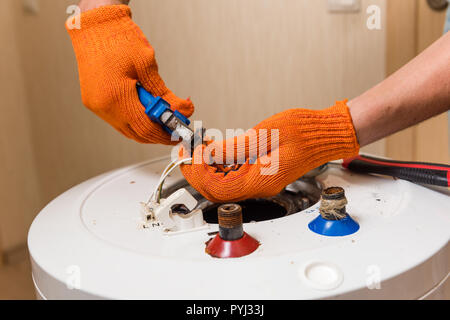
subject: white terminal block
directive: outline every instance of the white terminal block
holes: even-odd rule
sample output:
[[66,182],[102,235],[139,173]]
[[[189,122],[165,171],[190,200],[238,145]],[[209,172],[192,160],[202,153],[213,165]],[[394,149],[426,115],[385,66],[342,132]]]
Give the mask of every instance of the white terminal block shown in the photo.
[[359,12],[361,7],[361,0],[328,0],[328,10],[331,12]]
[[[171,235],[195,231],[208,227],[203,218],[203,213],[201,209],[194,210],[198,203],[198,202],[187,190],[183,188],[174,193],[166,199],[162,199],[160,204],[154,203],[144,206],[144,215],[147,221],[152,221],[161,224],[164,234]],[[177,205],[183,205],[190,211],[187,214],[173,213],[172,208]]]

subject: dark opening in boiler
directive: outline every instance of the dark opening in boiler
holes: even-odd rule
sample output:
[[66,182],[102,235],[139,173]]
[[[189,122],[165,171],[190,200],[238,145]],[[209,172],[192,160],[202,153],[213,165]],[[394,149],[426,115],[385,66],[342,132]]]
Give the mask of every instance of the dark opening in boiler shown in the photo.
[[[281,218],[287,215],[288,212],[286,208],[280,204],[272,200],[258,199],[252,199],[244,201],[237,203],[242,207],[243,213],[243,217],[244,223],[257,222],[271,220]],[[214,204],[206,208],[203,213],[204,219],[207,223],[214,224],[218,224],[218,217],[217,210],[220,205],[218,204]]]
[[[281,193],[274,197],[263,199],[252,199],[243,201],[238,203],[243,208],[243,217],[244,223],[259,222],[277,219],[306,210],[318,202],[321,194],[321,186],[313,179],[303,179],[295,182],[288,186]],[[181,188],[186,188],[194,197],[198,202],[197,208],[203,211],[204,220],[208,223],[213,224],[218,224],[218,214],[217,209],[221,204],[214,203],[207,200],[193,188],[183,179],[167,187],[163,191],[163,198],[167,197]],[[185,213],[182,207],[171,208],[176,212]]]

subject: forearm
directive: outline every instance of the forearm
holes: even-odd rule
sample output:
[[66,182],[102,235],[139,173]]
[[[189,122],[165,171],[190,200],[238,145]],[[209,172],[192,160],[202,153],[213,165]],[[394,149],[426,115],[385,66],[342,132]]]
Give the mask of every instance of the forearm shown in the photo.
[[81,0],[79,4],[79,8],[80,7],[82,12],[98,8],[102,6],[111,5],[117,5],[124,4],[128,5],[130,1],[131,0]]
[[364,146],[404,129],[437,115],[450,109],[450,32],[440,39],[421,54],[397,72],[373,88],[348,103],[360,145]]

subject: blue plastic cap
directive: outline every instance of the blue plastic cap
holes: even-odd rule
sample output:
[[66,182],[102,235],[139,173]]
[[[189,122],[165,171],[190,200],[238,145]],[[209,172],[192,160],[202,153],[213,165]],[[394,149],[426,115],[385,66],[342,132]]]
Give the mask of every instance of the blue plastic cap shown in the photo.
[[350,235],[357,232],[360,228],[359,224],[348,215],[344,219],[340,220],[328,220],[324,219],[320,214],[318,217],[311,222],[308,226],[310,230],[318,234],[331,237],[338,237]]

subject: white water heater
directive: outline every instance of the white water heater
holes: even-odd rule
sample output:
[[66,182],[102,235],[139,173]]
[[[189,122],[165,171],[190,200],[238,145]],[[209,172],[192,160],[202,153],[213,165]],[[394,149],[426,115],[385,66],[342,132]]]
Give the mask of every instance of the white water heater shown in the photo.
[[[207,243],[218,235],[217,204],[210,203],[189,187],[180,173],[174,173],[166,182],[161,205],[147,216],[141,207],[157,184],[168,159],[160,159],[121,169],[89,180],[59,196],[41,211],[31,226],[28,241],[32,264],[33,279],[38,297],[42,299],[403,299],[450,298],[450,281],[446,281],[449,275],[450,199],[447,193],[433,190],[406,181],[383,177],[356,174],[333,165],[313,179],[298,180],[275,198],[251,200],[241,203],[243,214],[245,233],[260,242],[258,249],[243,257],[223,259],[213,257],[206,252]],[[325,187],[343,187],[348,203],[345,210],[360,227],[355,233],[345,236],[325,236],[311,231],[309,224],[319,216],[320,193]],[[171,204],[178,204],[177,212]]]

